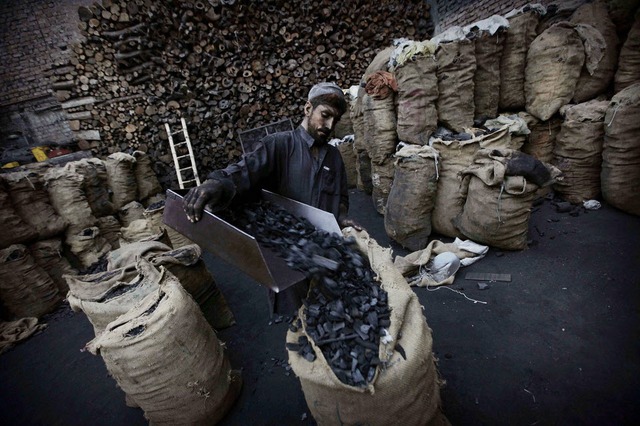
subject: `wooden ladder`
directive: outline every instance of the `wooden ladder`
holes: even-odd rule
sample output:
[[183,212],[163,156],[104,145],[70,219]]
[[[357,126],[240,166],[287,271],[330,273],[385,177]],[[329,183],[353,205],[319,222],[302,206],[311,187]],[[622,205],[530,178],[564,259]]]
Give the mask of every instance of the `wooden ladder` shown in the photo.
[[[194,182],[199,186],[201,182],[199,178],[196,166],[192,147],[188,133],[186,123],[184,118],[181,118],[181,129],[173,133],[170,128],[169,123],[165,123],[165,127],[169,142],[180,189],[185,189],[185,185]],[[189,154],[179,155],[177,154],[176,147],[181,147],[185,144]],[[181,167],[179,159],[190,157],[190,164],[186,167]],[[192,170],[193,178],[185,180],[182,173],[188,170]],[[177,135],[183,135],[183,140],[175,143],[173,137]]]

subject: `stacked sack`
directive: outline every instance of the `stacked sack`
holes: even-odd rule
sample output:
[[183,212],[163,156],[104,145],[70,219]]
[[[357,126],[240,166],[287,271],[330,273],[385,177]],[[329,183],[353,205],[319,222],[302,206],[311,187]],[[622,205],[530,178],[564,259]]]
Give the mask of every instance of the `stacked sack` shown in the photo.
[[[609,14],[607,2],[598,0],[590,3],[569,5],[551,13],[542,5],[535,3],[461,27],[453,27],[425,42],[399,39],[378,54],[363,77],[353,111],[355,146],[365,150],[370,160],[373,200],[376,210],[384,215],[387,234],[402,245],[414,251],[425,247],[431,232],[448,237],[483,238],[477,242],[489,243],[491,238],[478,235],[467,222],[467,235],[458,225],[467,199],[480,186],[471,175],[465,170],[477,161],[474,157],[481,149],[514,150],[529,156],[548,172],[551,181],[526,184],[533,198],[547,195],[553,189],[556,196],[576,205],[601,196],[613,206],[634,213],[628,176],[635,163],[635,144],[627,142],[626,118],[635,105],[634,90],[622,92],[640,81],[640,58],[637,47],[640,21],[638,14],[620,50],[618,34]],[[412,164],[398,150],[408,144],[422,146],[427,144],[435,150],[435,191],[433,207],[429,206],[434,173],[423,170],[410,174],[398,168]],[[418,215],[408,213],[398,194],[403,192],[426,201],[427,205],[417,207]],[[508,136],[481,143],[477,138],[507,126]],[[515,190],[510,176],[506,181],[483,183]],[[364,170],[362,162],[367,155],[358,153],[358,170]],[[523,248],[527,245],[520,242],[499,245]],[[522,229],[529,224],[525,214]],[[510,159],[515,153],[501,153]],[[408,237],[414,231],[416,238]]]

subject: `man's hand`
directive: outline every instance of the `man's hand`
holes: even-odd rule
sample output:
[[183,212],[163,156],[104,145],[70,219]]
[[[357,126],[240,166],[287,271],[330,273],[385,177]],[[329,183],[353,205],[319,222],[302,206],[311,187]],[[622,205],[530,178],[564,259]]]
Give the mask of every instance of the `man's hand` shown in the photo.
[[201,219],[204,208],[207,204],[215,205],[220,201],[222,194],[222,187],[219,181],[215,180],[209,179],[197,187],[191,188],[187,194],[183,199],[183,204],[184,210],[188,218],[192,222],[196,222]]

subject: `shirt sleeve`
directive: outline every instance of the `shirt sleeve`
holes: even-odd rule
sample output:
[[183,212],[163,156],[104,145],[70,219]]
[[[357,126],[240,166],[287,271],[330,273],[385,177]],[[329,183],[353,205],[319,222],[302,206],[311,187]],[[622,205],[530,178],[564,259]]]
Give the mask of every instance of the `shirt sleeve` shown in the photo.
[[224,169],[216,170],[208,175],[208,179],[213,179],[218,181],[222,184],[223,192],[220,202],[224,205],[228,205],[237,194],[241,195],[253,188],[260,182],[272,174],[275,163],[275,154],[276,144],[274,138],[267,136],[261,140],[254,151],[244,155],[239,162],[229,165]]

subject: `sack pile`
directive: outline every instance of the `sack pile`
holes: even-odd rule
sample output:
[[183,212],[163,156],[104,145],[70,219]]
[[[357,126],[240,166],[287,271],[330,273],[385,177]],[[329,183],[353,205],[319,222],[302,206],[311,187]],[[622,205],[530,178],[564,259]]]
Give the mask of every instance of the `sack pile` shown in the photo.
[[[640,14],[619,49],[618,35],[605,2],[599,0],[580,5],[577,1],[548,16],[545,6],[535,3],[461,27],[452,27],[429,40],[419,41],[399,39],[378,54],[363,77],[351,113],[354,131],[359,188],[369,191],[364,176],[370,169],[372,197],[376,210],[385,216],[387,235],[411,250],[424,249],[432,232],[449,237],[469,237],[456,224],[467,200],[481,184],[467,173],[463,189],[463,170],[471,165],[479,149],[516,150],[534,157],[555,179],[542,185],[522,182],[521,190],[536,188],[531,197],[545,196],[553,187],[556,196],[576,205],[601,196],[613,205],[626,211],[634,211],[624,189],[630,186],[625,166],[634,160],[622,160],[618,150],[628,151],[634,144],[619,145],[620,132],[626,133],[625,114],[633,104],[631,92],[620,92],[640,81],[638,48]],[[435,203],[427,215],[423,205],[415,208],[424,212],[417,216],[406,212],[406,203],[399,203],[398,193],[410,193],[407,182],[422,195],[432,184],[430,171],[414,171],[411,179],[399,168],[404,162],[395,157],[398,147],[409,145],[434,147],[437,157]],[[504,126],[508,128],[507,135],[481,141],[477,139]],[[514,179],[486,185],[515,190]],[[412,242],[408,235],[418,229],[421,236]],[[609,110],[613,125],[606,124],[604,111]],[[622,111],[619,124],[614,117]]]

